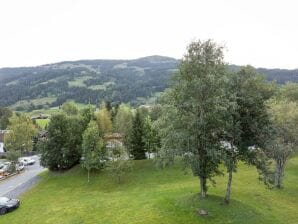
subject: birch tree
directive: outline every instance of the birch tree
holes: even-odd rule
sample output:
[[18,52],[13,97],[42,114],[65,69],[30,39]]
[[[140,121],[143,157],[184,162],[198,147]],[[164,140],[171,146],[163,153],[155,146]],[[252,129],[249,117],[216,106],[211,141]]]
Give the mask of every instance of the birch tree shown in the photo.
[[[218,168],[220,161],[220,137],[222,133],[224,125],[224,115],[227,103],[225,94],[225,87],[227,80],[225,65],[223,58],[223,48],[210,40],[204,41],[197,41],[193,42],[188,46],[187,51],[180,64],[179,71],[174,77],[171,88],[167,93],[168,100],[165,100],[165,104],[171,104],[171,106],[164,105],[165,107],[174,108],[175,116],[170,120],[162,116],[161,120],[163,119],[169,122],[167,130],[172,129],[171,132],[166,133],[162,131],[163,143],[168,142],[163,146],[163,150],[178,152],[184,159],[186,165],[191,167],[193,174],[199,178],[200,186],[200,193],[201,197],[206,197],[207,193],[207,180],[212,178],[220,172]],[[170,143],[167,139],[172,139],[176,134],[176,146]]]
[[87,169],[87,180],[89,184],[90,178],[90,171],[93,169],[99,169],[103,167],[103,163],[105,159],[105,157],[104,146],[103,141],[100,135],[100,130],[99,132],[98,126],[95,121],[91,121],[86,129],[83,134],[82,151],[82,161],[81,163],[82,167]]
[[286,165],[288,161],[294,154],[298,148],[298,105],[296,102],[280,101],[278,102],[272,102],[271,105],[270,112],[275,130],[275,134],[273,137],[271,142],[269,142],[267,150],[267,154],[270,158],[274,160],[275,164],[274,186],[278,188],[283,188],[283,179]]
[[227,90],[229,94],[228,99],[229,101],[226,116],[226,122],[224,136],[222,158],[227,169],[228,177],[225,201],[228,205],[230,201],[231,189],[233,173],[237,171],[237,165],[239,160],[241,160],[254,165],[260,165],[256,160],[257,154],[249,149],[256,148],[264,148],[265,143],[268,138],[270,122],[266,104],[267,100],[271,98],[274,92],[274,85],[265,81],[263,77],[251,66],[245,66],[247,67],[242,67],[240,71],[229,76],[229,84]]

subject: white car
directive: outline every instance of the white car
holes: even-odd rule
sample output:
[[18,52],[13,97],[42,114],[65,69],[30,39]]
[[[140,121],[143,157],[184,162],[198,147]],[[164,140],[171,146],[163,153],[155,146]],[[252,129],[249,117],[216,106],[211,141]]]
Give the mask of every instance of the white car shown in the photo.
[[8,174],[9,168],[9,163],[8,165],[6,161],[4,164],[0,164],[0,175],[4,176]]
[[19,163],[23,163],[25,166],[29,165],[33,165],[35,162],[35,160],[30,157],[22,157],[18,159]]
[[24,164],[22,162],[18,162],[20,163],[16,164],[16,169],[17,171],[21,171],[24,170]]

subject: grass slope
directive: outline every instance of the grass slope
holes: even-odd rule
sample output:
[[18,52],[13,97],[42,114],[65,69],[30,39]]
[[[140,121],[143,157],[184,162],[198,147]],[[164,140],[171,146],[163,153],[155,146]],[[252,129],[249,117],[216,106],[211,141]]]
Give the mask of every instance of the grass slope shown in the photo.
[[36,122],[39,127],[43,129],[45,129],[46,125],[47,126],[50,121],[50,119],[36,119]]
[[55,97],[42,97],[44,98],[39,98],[27,100],[23,100],[19,101],[9,107],[13,110],[19,109],[18,108],[20,107],[24,109],[28,109],[32,103],[35,106],[44,105],[53,103],[57,98]]
[[[137,161],[133,172],[127,175],[123,183],[119,185],[114,182],[106,172],[94,173],[91,178],[91,184],[86,182],[86,173],[80,167],[76,167],[69,171],[61,174],[47,172],[43,174],[41,182],[35,187],[22,196],[22,204],[19,209],[0,218],[0,224],[9,223],[40,223],[78,224],[101,223],[105,224],[124,223],[141,223],[145,224],[182,223],[217,224],[221,223],[254,224],[258,223],[267,224],[285,223],[290,224],[298,223],[298,158],[296,157],[289,162],[285,179],[285,190],[268,190],[257,179],[257,174],[254,168],[240,165],[239,172],[235,175],[233,184],[231,205],[227,206],[222,204],[226,181],[226,177],[217,177],[217,187],[210,187],[209,191],[210,197],[206,200],[198,200],[198,179],[189,174],[184,175],[179,165],[161,170],[154,167],[151,161]],[[204,208],[211,213],[208,217],[200,217],[195,212],[197,208]]]

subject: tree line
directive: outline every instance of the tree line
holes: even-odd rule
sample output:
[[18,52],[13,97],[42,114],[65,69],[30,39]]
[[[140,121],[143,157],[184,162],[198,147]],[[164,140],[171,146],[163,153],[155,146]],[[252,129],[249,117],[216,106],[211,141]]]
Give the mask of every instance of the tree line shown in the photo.
[[[145,98],[142,102],[139,97],[150,98],[154,93],[163,91],[166,87],[172,70],[176,67],[178,61],[174,59],[169,59],[165,57],[161,57],[152,62],[150,58],[131,60],[95,60],[76,62],[68,62],[30,68],[16,68],[0,69],[0,106],[10,106],[20,101],[28,101],[27,105],[18,105],[16,109],[19,111],[31,111],[35,109],[39,109],[59,106],[70,99],[72,99],[79,103],[90,103],[95,104],[101,101],[106,101],[130,103],[132,105],[139,105],[145,102]],[[57,98],[52,102],[47,104],[42,102],[38,103],[31,102],[32,99],[46,98],[48,97]],[[88,79],[82,81],[79,86],[70,85],[70,83],[83,77]]]
[[[61,107],[63,112],[52,116],[49,124],[47,128],[48,134],[47,138],[41,141],[41,161],[42,165],[54,171],[66,170],[80,163],[88,172],[88,182],[90,170],[106,168],[114,174],[118,173],[117,178],[119,182],[124,171],[131,165],[129,159],[147,159],[146,154],[156,151],[160,144],[158,133],[153,126],[149,111],[145,108],[132,109],[129,105],[121,104],[113,107],[108,103],[102,103],[98,111],[91,105],[79,111],[74,102],[66,102]],[[121,138],[117,143],[113,139],[109,148],[109,136],[113,137],[114,132]]]
[[[160,146],[160,140],[157,130],[153,127],[152,120],[156,118],[148,108],[142,107],[134,109],[128,105],[123,104],[112,106],[110,102],[102,103],[97,110],[94,106],[90,105],[80,110],[73,101],[68,101],[61,106],[61,112],[52,116],[49,123],[46,127],[46,136],[40,136],[40,129],[35,122],[24,114],[18,113],[13,114],[8,108],[1,108],[1,119],[2,129],[8,128],[9,132],[5,136],[5,144],[7,151],[7,158],[15,163],[20,156],[35,150],[41,154],[41,164],[53,171],[60,171],[69,169],[78,164],[87,169],[88,173],[88,182],[90,171],[105,168],[110,171],[112,175],[117,174],[116,179],[120,182],[122,176],[131,166],[130,159],[145,159],[158,150]],[[114,132],[120,136],[120,140],[108,148],[109,138]]]

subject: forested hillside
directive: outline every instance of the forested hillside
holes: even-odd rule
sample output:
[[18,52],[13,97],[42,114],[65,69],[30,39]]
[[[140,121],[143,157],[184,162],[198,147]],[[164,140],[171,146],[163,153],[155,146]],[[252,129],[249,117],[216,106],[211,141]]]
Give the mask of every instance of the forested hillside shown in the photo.
[[81,103],[87,103],[89,102],[94,104],[103,100],[115,102],[129,102],[133,104],[143,103],[147,98],[154,97],[156,93],[163,91],[166,88],[170,74],[176,69],[178,61],[172,58],[157,56],[152,56],[133,60],[86,60],[71,62],[64,62],[53,64],[27,68],[6,68],[0,69],[0,105],[4,106],[29,107],[56,106],[61,104],[69,98]]
[[[34,67],[6,68],[0,69],[0,106],[10,106],[14,109],[23,110],[38,109],[60,105],[67,100],[70,99],[80,103],[87,103],[89,102],[94,104],[103,100],[114,102],[128,102],[134,105],[141,104],[152,100],[167,87],[170,76],[177,68],[179,61],[173,58],[158,56],[151,56],[132,60],[87,60],[63,62]],[[258,69],[258,71],[266,75],[268,80],[277,80],[278,84],[288,81],[298,82],[298,70]],[[233,70],[238,69],[238,66],[231,66]]]

